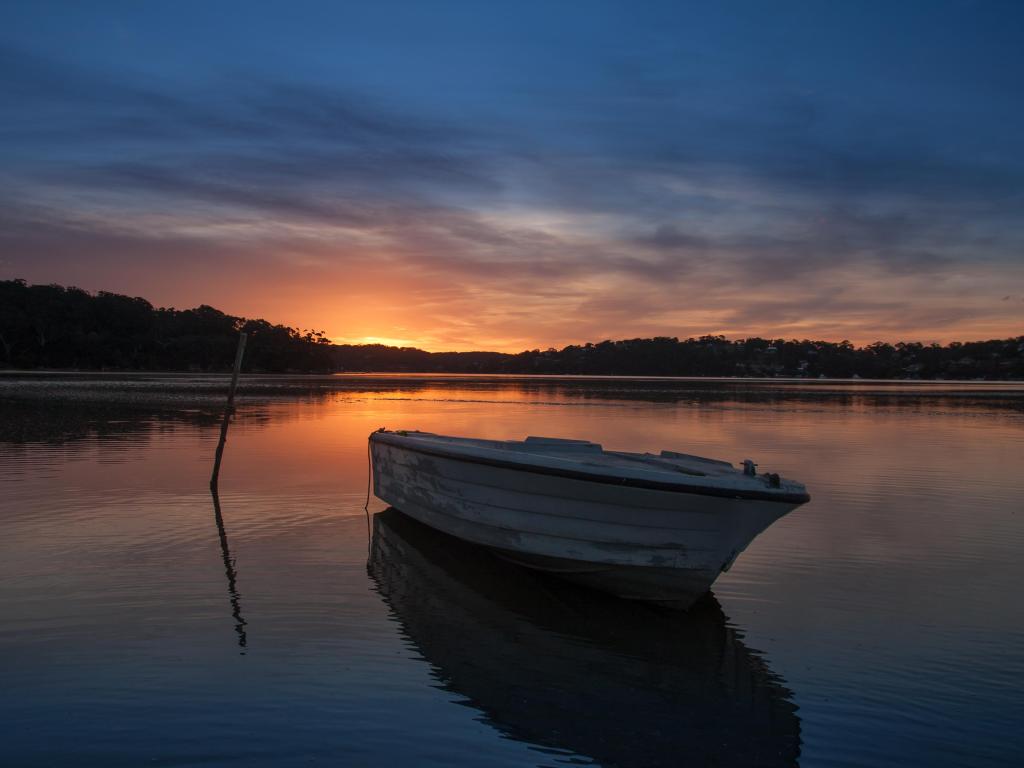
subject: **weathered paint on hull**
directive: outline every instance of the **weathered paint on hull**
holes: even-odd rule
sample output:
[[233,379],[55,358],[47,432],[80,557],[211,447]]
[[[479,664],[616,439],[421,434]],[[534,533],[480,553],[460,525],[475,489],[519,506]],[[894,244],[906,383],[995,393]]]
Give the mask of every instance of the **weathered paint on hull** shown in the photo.
[[714,580],[760,532],[797,505],[625,487],[468,463],[457,459],[423,454],[411,449],[381,442],[371,442],[375,495],[420,522],[467,541],[489,547],[526,566],[552,573],[620,596],[686,608],[709,589]]

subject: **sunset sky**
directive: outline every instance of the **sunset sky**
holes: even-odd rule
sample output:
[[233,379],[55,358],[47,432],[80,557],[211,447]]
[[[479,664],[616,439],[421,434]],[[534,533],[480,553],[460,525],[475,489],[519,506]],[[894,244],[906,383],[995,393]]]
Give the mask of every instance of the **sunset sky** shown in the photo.
[[141,295],[158,305],[186,308],[206,302],[227,312],[325,331],[335,341],[400,343],[432,350],[517,350],[636,336],[750,335],[829,339],[950,341],[1024,334],[1024,3],[1016,2],[508,2],[4,2],[0,19],[0,276]]

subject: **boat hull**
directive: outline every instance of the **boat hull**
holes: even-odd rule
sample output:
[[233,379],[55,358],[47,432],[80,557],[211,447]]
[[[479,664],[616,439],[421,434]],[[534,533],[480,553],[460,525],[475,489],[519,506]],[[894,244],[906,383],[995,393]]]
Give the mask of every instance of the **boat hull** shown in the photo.
[[799,504],[649,488],[623,487],[604,481],[558,476],[418,451],[414,447],[371,439],[375,495],[425,525],[493,550],[506,559],[626,598],[649,601],[684,609],[709,590],[713,582],[760,532]]

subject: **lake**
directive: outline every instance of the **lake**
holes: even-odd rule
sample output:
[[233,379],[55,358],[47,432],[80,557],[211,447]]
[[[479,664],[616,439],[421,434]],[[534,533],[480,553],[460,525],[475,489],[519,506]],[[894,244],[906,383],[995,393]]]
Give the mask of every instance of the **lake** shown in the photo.
[[[1024,744],[1024,384],[811,382],[434,376],[246,377],[227,445],[217,500],[207,489],[227,379],[211,376],[0,374],[0,763],[12,766],[604,765],[1017,766]],[[499,439],[539,435],[586,438],[623,451],[672,449],[739,462],[745,458],[806,484],[813,499],[762,533],[695,608],[682,615],[619,601],[531,574],[424,528],[371,498],[367,515],[367,435],[381,426]]]

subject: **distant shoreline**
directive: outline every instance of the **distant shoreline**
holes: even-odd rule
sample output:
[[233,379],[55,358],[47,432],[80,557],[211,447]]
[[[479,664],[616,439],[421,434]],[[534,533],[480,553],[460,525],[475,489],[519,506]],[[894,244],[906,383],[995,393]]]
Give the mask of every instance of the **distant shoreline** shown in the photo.
[[[386,380],[397,379],[505,381],[520,380],[545,381],[603,381],[702,382],[817,385],[868,385],[975,386],[991,389],[1004,385],[1024,386],[1024,378],[1006,379],[911,379],[889,378],[827,378],[711,376],[670,376],[611,374],[537,374],[515,373],[478,373],[419,371],[400,372],[388,371],[347,371],[330,373],[276,372],[249,372],[242,374],[241,381],[294,379],[327,381],[379,379]],[[161,378],[230,379],[230,373],[225,371],[200,372],[165,370],[161,371],[115,370],[100,371],[67,369],[0,369],[0,377],[35,377],[130,378],[156,377]]]
[[205,305],[192,309],[157,308],[143,298],[50,285],[29,285],[23,280],[0,281],[0,365],[18,371],[206,374],[230,370],[241,333],[248,335],[241,372],[277,374],[402,374],[635,377],[698,379],[788,379],[806,381],[876,380],[881,381],[1024,381],[1024,336],[937,345],[918,342],[877,342],[858,347],[847,341],[750,337],[731,339],[716,334],[685,338],[670,336],[608,340],[518,352],[429,352],[416,348],[331,343],[324,331],[296,329],[262,320],[231,316]]

